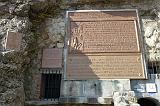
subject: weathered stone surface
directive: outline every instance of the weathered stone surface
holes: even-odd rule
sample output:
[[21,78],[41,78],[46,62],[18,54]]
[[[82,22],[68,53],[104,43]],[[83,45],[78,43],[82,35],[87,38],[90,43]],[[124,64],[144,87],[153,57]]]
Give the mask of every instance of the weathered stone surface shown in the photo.
[[[14,51],[15,52],[8,50],[4,51],[6,46],[5,43],[7,35],[8,30],[9,32],[22,33],[21,36],[22,38],[27,32],[29,35],[29,23],[28,15],[29,7],[29,0],[0,0],[0,53],[0,74],[1,72],[0,79],[0,105],[3,106],[22,106],[24,105],[25,97],[23,85],[23,73],[24,69],[21,67],[23,63],[23,59],[25,60],[25,58],[23,58],[22,60],[22,54],[20,52]],[[18,41],[10,43],[13,48],[13,44],[15,43],[19,43],[19,41],[17,42]],[[26,42],[24,42],[24,38],[22,44],[22,45],[26,45]],[[22,50],[26,49],[26,46],[21,47],[23,48]],[[17,40],[18,40],[18,38],[11,36],[14,38]],[[22,16],[24,17],[19,17]]]
[[62,89],[62,95],[65,96],[83,96],[83,90],[82,83],[84,82],[78,81],[65,81],[63,87],[65,89]]
[[159,61],[160,54],[158,53],[160,53],[159,46],[160,38],[159,40],[160,36],[159,34],[160,32],[158,25],[159,22],[152,20],[143,20],[144,33],[145,31],[144,36],[146,38],[144,38],[147,50],[148,50],[148,55],[147,53],[148,58],[152,61],[157,61],[157,60]]
[[78,81],[73,80],[71,81],[64,81],[64,86],[62,90],[61,96],[63,101],[63,103],[67,103],[67,101],[71,103],[73,102],[67,100],[70,100],[68,99],[66,98],[71,98],[75,99],[74,103],[88,103],[93,104],[97,103],[104,104],[111,104],[112,98],[111,100],[114,91],[121,91],[121,89],[123,89],[129,91],[130,89],[130,81],[127,79],[120,80],[116,79],[114,80],[90,80],[84,81],[86,80]]
[[24,3],[26,4],[22,4],[18,6],[14,9],[14,13],[21,16],[25,16],[28,15],[28,12],[30,8],[29,3]]
[[24,104],[24,91],[22,82],[19,81],[15,79],[13,79],[9,78],[11,79],[3,78],[1,76],[0,80],[0,84],[1,82],[0,87],[0,94],[1,92],[0,101],[0,105],[9,106],[23,106]]
[[59,48],[63,48],[64,47],[64,43],[57,43],[57,47]]
[[119,92],[114,92],[113,96],[114,102],[114,106],[135,106],[133,105],[137,106],[141,106],[135,102],[137,102],[137,101],[135,97],[135,95],[134,91],[121,91]]
[[[19,33],[22,33],[21,37],[22,36],[23,38],[23,34],[28,32],[28,30],[30,26],[30,24],[28,18],[23,18],[15,17],[10,20],[11,19],[2,19],[1,18],[0,23],[2,27],[0,27],[0,37],[1,35],[0,39],[1,43],[0,41],[1,45],[0,48],[5,48],[5,43],[6,39],[5,39],[7,34],[7,30],[8,31]],[[23,44],[22,48],[24,49],[25,47],[24,45],[26,45],[25,42],[22,42],[22,46]]]
[[58,41],[63,42],[63,41],[65,34],[65,25],[64,18],[60,17],[59,18],[55,18],[55,19],[50,18],[46,19],[46,29],[48,33],[50,39],[54,42]]

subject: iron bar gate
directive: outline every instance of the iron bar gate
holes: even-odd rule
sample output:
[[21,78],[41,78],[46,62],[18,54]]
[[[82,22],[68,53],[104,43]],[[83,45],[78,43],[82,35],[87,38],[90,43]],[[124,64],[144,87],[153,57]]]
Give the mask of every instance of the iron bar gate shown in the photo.
[[156,61],[151,61],[149,62],[148,63],[148,78],[151,79],[160,79],[160,62]]
[[61,81],[62,75],[61,71],[62,73],[62,69],[60,68],[56,68],[58,69],[40,69],[41,75],[41,99],[53,100],[53,101],[57,100],[55,101],[59,101],[60,93]]

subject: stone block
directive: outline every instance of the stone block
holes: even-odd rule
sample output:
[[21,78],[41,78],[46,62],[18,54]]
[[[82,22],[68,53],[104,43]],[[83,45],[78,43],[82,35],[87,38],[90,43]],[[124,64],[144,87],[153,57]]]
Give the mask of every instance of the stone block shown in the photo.
[[102,95],[102,88],[101,81],[97,80],[92,80],[94,81],[88,80],[90,81],[86,81],[84,87],[85,87],[84,94],[86,97],[90,97],[91,98],[99,96],[100,98]]
[[63,88],[61,92],[61,95],[64,97],[74,97],[83,96],[83,88],[82,81],[64,81],[63,84]]

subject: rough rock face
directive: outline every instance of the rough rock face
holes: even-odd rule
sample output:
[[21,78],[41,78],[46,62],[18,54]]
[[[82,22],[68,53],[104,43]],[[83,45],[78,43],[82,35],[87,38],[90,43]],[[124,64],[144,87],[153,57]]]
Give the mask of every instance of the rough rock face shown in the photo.
[[145,32],[144,35],[144,36],[147,52],[148,50],[148,58],[152,61],[159,61],[160,59],[160,30],[158,24],[160,24],[158,21],[152,20],[147,20],[149,21],[144,20],[144,25],[143,23]]
[[48,34],[51,40],[54,42],[56,41],[63,42],[63,38],[65,35],[65,24],[64,20],[66,19],[64,19],[60,17],[61,18],[57,18],[53,19],[49,18],[46,20],[46,24],[47,28],[46,30],[48,31]]
[[14,106],[23,106],[24,104],[24,91],[22,82],[15,79],[13,81],[12,77],[11,79],[7,78],[1,78],[1,83],[0,87],[1,85],[0,93],[1,91],[0,104],[1,106],[5,105]]
[[[0,74],[1,72],[0,79],[0,106],[23,106],[25,99],[30,100],[34,98],[33,96],[35,91],[34,88],[38,85],[34,84],[33,77],[38,71],[40,63],[40,59],[38,57],[38,53],[41,55],[40,51],[44,48],[55,48],[53,47],[63,48],[64,44],[65,28],[65,10],[88,9],[112,9],[137,8],[139,11],[142,26],[142,34],[146,45],[145,48],[147,52],[147,57],[152,61],[160,61],[160,0],[146,0],[142,1],[132,0],[130,2],[127,0],[0,0]],[[7,31],[11,31],[21,33],[22,37],[21,50],[19,51],[4,51],[5,44],[7,33]]]
[[24,59],[23,56],[24,51],[27,44],[26,45],[26,41],[23,40],[21,51],[15,52],[17,51],[5,50],[4,49],[7,33],[9,31],[15,32],[22,33],[23,37],[26,36],[27,33],[29,33],[29,20],[28,15],[29,5],[29,1],[25,0],[0,0],[0,74],[1,72],[0,79],[0,106],[22,106],[24,105],[25,95],[24,97],[23,78],[23,73],[24,69],[22,69]]

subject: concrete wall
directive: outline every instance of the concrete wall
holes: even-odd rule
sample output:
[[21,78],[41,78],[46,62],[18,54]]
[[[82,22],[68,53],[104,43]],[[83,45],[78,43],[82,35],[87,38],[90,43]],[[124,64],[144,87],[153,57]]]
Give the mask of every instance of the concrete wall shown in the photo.
[[61,94],[61,100],[62,102],[75,103],[94,103],[107,104],[111,104],[113,94],[115,91],[119,91],[123,90],[127,91],[131,90],[130,85],[130,80],[126,79],[127,80],[117,79],[113,80],[95,80],[73,81],[68,81],[64,80],[63,83]]

